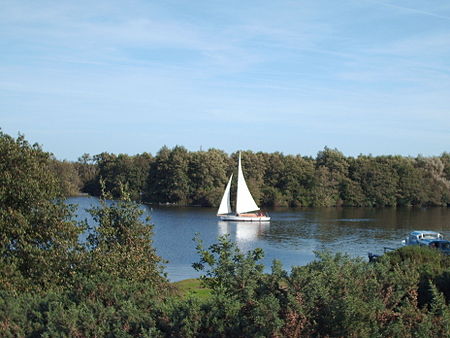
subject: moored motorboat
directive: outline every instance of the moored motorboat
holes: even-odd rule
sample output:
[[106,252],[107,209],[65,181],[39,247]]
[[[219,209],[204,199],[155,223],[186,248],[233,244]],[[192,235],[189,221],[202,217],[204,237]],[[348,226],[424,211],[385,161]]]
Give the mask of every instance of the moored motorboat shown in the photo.
[[430,231],[417,230],[410,233],[402,242],[403,245],[412,245],[427,246],[431,248],[437,249],[445,254],[450,255],[450,241],[444,239],[443,235],[438,232]]
[[[443,235],[439,232],[427,230],[416,230],[409,233],[408,236],[400,243],[404,246],[425,246],[439,250],[445,254],[450,255],[450,241],[444,239]],[[368,255],[370,262],[376,261],[381,255],[369,252]],[[399,248],[384,247],[384,253],[397,250]]]
[[424,230],[415,230],[410,233],[402,242],[403,245],[429,245],[431,241],[439,240],[443,240],[443,235],[438,232],[434,231]]

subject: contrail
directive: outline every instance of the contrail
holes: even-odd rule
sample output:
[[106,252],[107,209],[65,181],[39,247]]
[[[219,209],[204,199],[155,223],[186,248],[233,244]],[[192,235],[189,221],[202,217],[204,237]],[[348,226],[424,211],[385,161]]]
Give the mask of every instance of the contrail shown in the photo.
[[415,13],[434,17],[447,20],[450,20],[450,17],[445,16],[425,11],[407,7],[397,5],[378,1],[372,0],[367,0],[370,2],[379,4],[384,6],[403,10]]

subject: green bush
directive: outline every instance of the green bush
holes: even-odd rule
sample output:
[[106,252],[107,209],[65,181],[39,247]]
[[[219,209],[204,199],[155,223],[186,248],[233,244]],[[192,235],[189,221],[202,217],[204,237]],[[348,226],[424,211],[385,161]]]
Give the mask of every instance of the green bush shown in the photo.
[[194,266],[205,271],[204,281],[212,289],[213,299],[204,308],[204,326],[203,333],[212,334],[211,328],[218,336],[355,336],[359,337],[382,336],[444,336],[449,334],[448,282],[448,258],[426,248],[405,248],[385,256],[376,265],[340,254],[332,254],[328,252],[317,252],[317,260],[305,266],[294,267],[289,274],[282,270],[279,263],[275,263],[270,274],[264,274],[258,262],[262,253],[258,251],[250,251],[244,256],[227,237],[223,237],[206,251],[199,244],[200,261]]

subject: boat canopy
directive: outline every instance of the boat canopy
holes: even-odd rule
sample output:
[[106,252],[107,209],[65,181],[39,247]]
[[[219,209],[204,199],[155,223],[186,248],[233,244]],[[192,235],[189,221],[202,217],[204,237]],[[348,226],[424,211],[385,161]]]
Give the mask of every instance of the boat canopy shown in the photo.
[[410,237],[415,237],[419,239],[442,239],[443,237],[440,233],[433,231],[429,231],[417,230],[410,233]]

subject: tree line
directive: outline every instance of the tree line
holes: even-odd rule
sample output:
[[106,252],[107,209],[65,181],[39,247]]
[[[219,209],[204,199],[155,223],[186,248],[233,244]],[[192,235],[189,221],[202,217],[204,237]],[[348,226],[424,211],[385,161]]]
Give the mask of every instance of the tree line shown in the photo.
[[[132,201],[128,182],[120,183],[115,192],[119,198],[113,202],[105,181],[100,181],[101,204],[90,210],[95,225],[75,221],[75,207],[64,202],[63,185],[54,172],[55,159],[37,145],[31,145],[21,136],[16,139],[0,132],[0,336],[5,337],[237,337],[377,337],[381,336],[398,337],[444,337],[450,335],[450,258],[431,248],[407,247],[383,256],[374,264],[340,254],[320,252],[312,263],[286,270],[275,260],[270,273],[264,273],[264,266],[259,262],[265,253],[260,249],[242,252],[225,236],[206,249],[198,235],[193,243],[193,250],[197,249],[198,259],[192,266],[202,273],[202,283],[212,291],[207,299],[178,295],[165,276],[162,258],[157,255],[152,244],[152,225],[142,217],[142,209]],[[81,240],[80,234],[89,230],[87,240]]]
[[[246,151],[242,151],[242,164],[248,186],[258,205],[265,207],[323,207],[340,206],[363,207],[429,206],[448,206],[450,202],[450,154],[446,152],[439,156],[428,157],[382,156],[360,155],[356,157],[348,157],[338,150],[326,147],[314,158],[306,156]],[[114,197],[118,197],[121,185],[126,185],[133,200],[159,204],[192,205],[214,207],[218,205],[229,176],[236,171],[238,152],[228,155],[224,151],[213,149],[206,151],[189,151],[180,145],[173,148],[164,147],[154,156],[148,153],[134,155],[102,153],[94,156],[85,154],[76,162],[58,161],[54,159],[53,165],[55,172],[61,179],[63,190],[68,194],[73,194],[79,191],[96,196],[100,196],[100,181],[104,181],[108,192]]]

